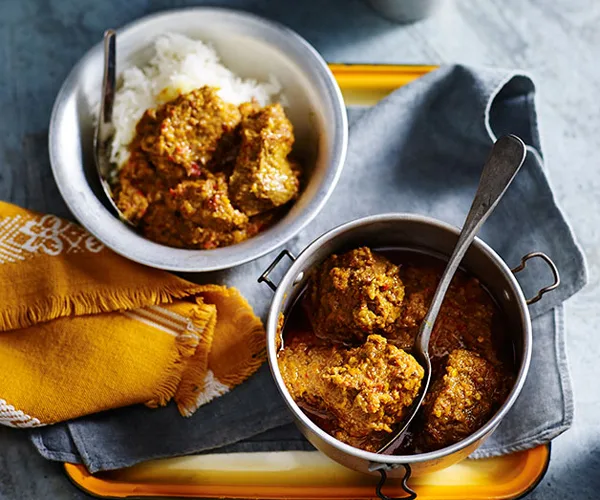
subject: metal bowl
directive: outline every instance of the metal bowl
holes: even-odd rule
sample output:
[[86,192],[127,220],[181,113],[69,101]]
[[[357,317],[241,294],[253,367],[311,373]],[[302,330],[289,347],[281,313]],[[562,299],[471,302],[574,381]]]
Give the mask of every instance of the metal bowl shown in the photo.
[[152,55],[154,38],[166,32],[176,32],[213,44],[226,67],[243,77],[264,80],[273,75],[280,81],[287,99],[286,112],[294,125],[296,138],[295,150],[304,158],[308,181],[300,196],[284,218],[268,230],[240,244],[212,250],[177,249],[151,242],[120,221],[111,211],[98,182],[92,154],[94,118],[98,110],[103,67],[103,51],[101,43],[92,48],[73,69],[62,86],[54,105],[49,130],[49,153],[54,176],[63,197],[77,220],[102,242],[119,254],[146,265],[169,270],[201,272],[228,268],[253,260],[279,247],[295,235],[317,215],[333,191],[342,170],[347,148],[347,120],[345,107],[338,85],[323,59],[304,39],[286,27],[250,14],[219,8],[191,8],[166,12],[146,17],[118,30],[117,70],[146,63]]
[[[456,243],[460,229],[431,218],[408,214],[383,214],[359,219],[340,226],[326,233],[314,241],[297,257],[278,285],[269,282],[269,274],[281,256],[265,271],[259,280],[268,282],[276,291],[271,305],[267,322],[268,359],[277,386],[301,430],[313,445],[334,460],[354,470],[369,473],[384,472],[391,476],[403,477],[411,470],[416,473],[427,473],[447,467],[468,456],[491,434],[513,405],[523,386],[529,367],[532,349],[532,335],[528,304],[535,302],[546,292],[558,286],[558,273],[552,261],[545,254],[533,253],[524,257],[522,266],[512,271],[500,257],[485,243],[477,237],[469,249],[462,263],[462,268],[479,279],[494,297],[506,319],[515,349],[517,376],[514,386],[503,404],[484,426],[460,442],[433,452],[401,456],[380,455],[355,448],[337,440],[310,420],[289,394],[281,375],[277,360],[279,341],[278,323],[281,312],[286,315],[305,286],[313,269],[330,255],[365,245],[374,248],[388,247],[422,252],[447,259]],[[532,299],[526,299],[513,273],[521,270],[525,262],[532,257],[539,257],[549,265],[555,277],[555,283],[543,289]]]

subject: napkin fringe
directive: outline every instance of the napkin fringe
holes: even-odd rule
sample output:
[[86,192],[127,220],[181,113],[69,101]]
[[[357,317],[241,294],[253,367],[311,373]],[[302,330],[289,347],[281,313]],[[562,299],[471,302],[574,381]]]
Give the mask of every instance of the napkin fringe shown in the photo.
[[0,312],[0,332],[24,328],[40,323],[63,317],[103,313],[121,310],[129,310],[150,305],[172,303],[174,299],[185,298],[202,290],[202,286],[189,284],[185,288],[180,283],[166,285],[157,289],[148,288],[124,289],[115,290],[108,288],[85,292],[69,296],[48,296],[33,304],[24,304],[12,307]]
[[152,399],[146,403],[146,406],[153,408],[166,405],[173,397],[177,391],[189,359],[193,357],[201,342],[201,338],[195,331],[194,325],[189,325],[186,330],[179,334],[175,341],[176,348],[170,361],[168,369],[164,380],[157,388]]
[[187,417],[191,416],[199,407],[199,397],[205,389],[206,380],[206,376],[208,372],[208,362],[210,351],[213,341],[217,318],[217,308],[213,305],[204,303],[202,297],[197,298],[198,307],[193,310],[191,314],[192,323],[204,325],[202,340],[198,346],[195,353],[183,375],[181,383],[175,396],[175,400],[179,411],[182,416]]
[[260,368],[266,360],[266,341],[264,328],[259,320],[258,325],[253,326],[241,334],[247,340],[245,344],[249,349],[252,354],[241,363],[235,366],[235,371],[219,375],[219,381],[231,387],[233,387],[243,382]]
[[261,320],[253,314],[252,308],[244,296],[242,296],[236,288],[230,288],[227,293],[236,295],[242,306],[238,310],[239,312],[232,321],[236,325],[245,327],[240,333],[241,337],[246,339],[245,343],[251,355],[246,357],[243,361],[236,365],[226,372],[217,374],[219,381],[231,387],[233,387],[243,382],[250,376],[255,373],[266,360],[266,336],[264,327]]

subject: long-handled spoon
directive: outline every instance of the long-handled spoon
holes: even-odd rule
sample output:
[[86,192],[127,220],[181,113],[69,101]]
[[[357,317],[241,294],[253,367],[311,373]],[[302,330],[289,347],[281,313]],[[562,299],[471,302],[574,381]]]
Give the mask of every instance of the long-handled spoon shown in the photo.
[[129,225],[133,225],[124,215],[117,206],[114,200],[110,182],[110,175],[113,169],[110,160],[109,149],[110,145],[110,141],[115,131],[112,119],[114,99],[116,87],[116,32],[113,30],[107,30],[104,34],[104,69],[99,116],[94,139],[94,156],[97,170],[102,187],[110,203],[121,220]]
[[430,384],[432,367],[428,351],[430,337],[441,306],[452,279],[470,245],[481,227],[494,209],[519,170],[525,158],[526,150],[525,146],[521,139],[513,135],[509,135],[500,138],[496,141],[484,166],[476,193],[470,209],[458,238],[457,243],[439,283],[428,311],[421,325],[415,341],[413,353],[418,362],[423,366],[425,372],[420,390],[420,394],[413,404],[410,415],[402,421],[402,426],[390,441],[377,452],[384,454],[392,454],[402,443],[402,437],[421,406],[425,397]]

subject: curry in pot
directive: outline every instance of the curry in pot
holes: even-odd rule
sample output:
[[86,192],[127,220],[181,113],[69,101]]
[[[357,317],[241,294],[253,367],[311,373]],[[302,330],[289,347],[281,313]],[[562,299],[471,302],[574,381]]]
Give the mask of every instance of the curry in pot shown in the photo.
[[289,158],[294,141],[293,128],[280,103],[261,107],[252,101],[237,106],[223,101],[213,87],[203,87],[182,95],[156,109],[147,110],[136,126],[136,135],[130,146],[130,157],[119,172],[114,186],[115,202],[122,213],[149,239],[172,247],[207,249],[221,247],[244,241],[273,224],[283,215],[282,209],[298,196],[301,172],[300,165]]
[[[424,371],[411,354],[415,338],[443,271],[444,263],[436,258],[412,252],[388,250],[379,252],[363,247],[342,254],[330,256],[312,275],[307,288],[296,302],[282,327],[282,345],[278,355],[279,369],[290,395],[314,422],[337,439],[358,448],[374,452],[386,444],[409,411],[419,392]],[[405,454],[428,452],[445,447],[464,439],[485,424],[504,401],[515,380],[513,352],[500,311],[490,295],[476,279],[459,270],[455,276],[447,293],[431,337],[429,350],[433,365],[432,380],[428,394],[398,453]]]

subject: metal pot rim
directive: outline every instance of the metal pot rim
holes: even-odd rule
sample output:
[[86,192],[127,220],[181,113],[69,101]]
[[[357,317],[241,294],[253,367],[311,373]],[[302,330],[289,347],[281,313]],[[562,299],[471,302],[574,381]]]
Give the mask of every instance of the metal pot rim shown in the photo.
[[408,213],[388,213],[370,216],[348,222],[330,230],[313,241],[301,252],[282,278],[271,303],[267,320],[267,351],[271,373],[284,400],[296,418],[300,419],[308,428],[329,445],[346,454],[377,464],[387,464],[393,466],[430,461],[455,453],[471,445],[482,438],[498,425],[513,405],[521,391],[527,375],[531,359],[532,345],[530,316],[522,290],[511,270],[495,251],[480,238],[476,238],[472,245],[483,251],[503,272],[508,284],[519,304],[519,308],[523,315],[525,346],[516,382],[502,406],[486,424],[468,437],[450,446],[435,451],[412,455],[382,455],[358,449],[339,441],[327,433],[308,418],[288,393],[278,368],[277,359],[277,349],[275,340],[280,310],[283,300],[302,269],[305,261],[325,242],[341,234],[372,223],[379,222],[409,221],[432,226],[457,234],[461,231],[456,227],[431,217]]

